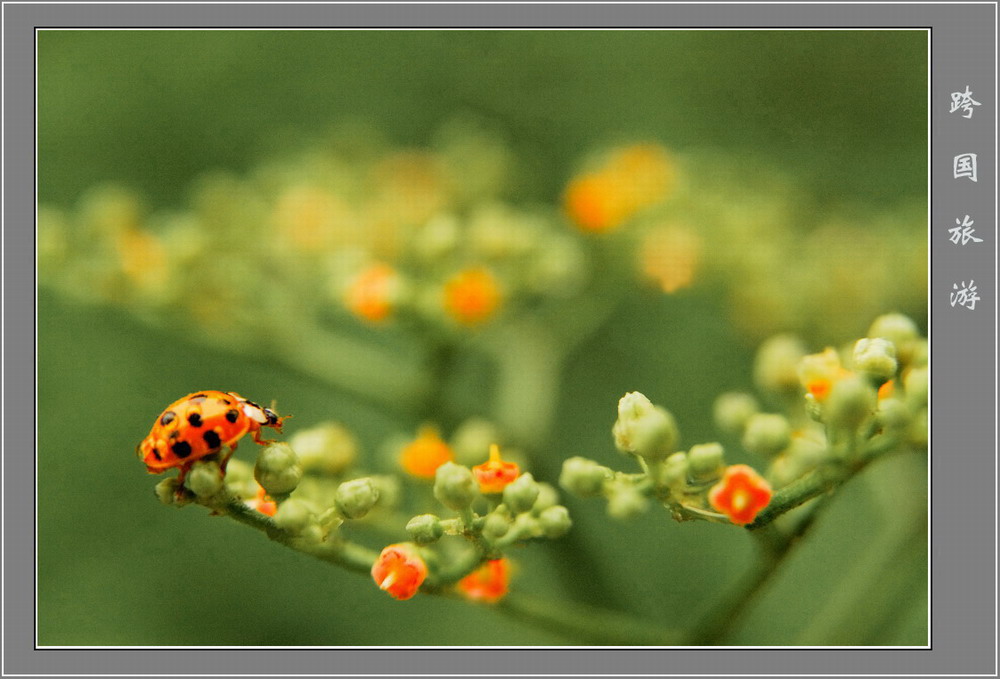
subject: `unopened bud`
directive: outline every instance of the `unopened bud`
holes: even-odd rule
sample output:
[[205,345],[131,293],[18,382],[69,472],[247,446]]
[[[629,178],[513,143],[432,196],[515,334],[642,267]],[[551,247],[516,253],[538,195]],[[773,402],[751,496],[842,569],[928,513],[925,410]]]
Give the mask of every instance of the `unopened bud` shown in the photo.
[[254,470],[254,477],[269,495],[283,495],[292,492],[297,486],[302,477],[303,471],[291,446],[286,443],[274,443],[261,449]]
[[617,482],[609,493],[607,510],[609,515],[618,519],[628,519],[648,511],[649,499],[630,483]]
[[881,384],[891,379],[895,374],[897,367],[895,346],[888,340],[881,338],[864,338],[857,341],[853,353],[853,362],[856,370],[871,377],[876,384]]
[[441,538],[443,534],[443,529],[438,516],[431,514],[416,515],[406,524],[406,529],[413,541],[419,544],[429,544],[434,542]]
[[683,452],[678,452],[668,457],[664,462],[663,479],[666,484],[673,488],[681,487],[687,484],[688,470],[688,461],[687,454]]
[[687,458],[690,475],[697,481],[706,481],[719,477],[724,468],[724,451],[722,445],[714,442],[692,446],[687,454]]
[[280,504],[273,518],[276,525],[280,528],[294,534],[300,534],[313,524],[317,523],[313,505],[306,501],[293,498],[289,498]]
[[876,390],[860,377],[852,375],[839,380],[834,384],[824,408],[824,416],[828,424],[835,428],[847,430],[855,430],[875,409],[877,398]]
[[559,480],[559,484],[568,491],[580,497],[593,497],[601,494],[604,483],[613,477],[612,470],[586,458],[575,456],[564,461]]
[[715,400],[713,412],[715,422],[720,429],[729,433],[741,434],[748,419],[759,411],[759,406],[755,398],[749,394],[740,392],[729,392],[721,395]]
[[224,478],[218,462],[199,460],[193,464],[185,479],[184,485],[196,495],[201,498],[211,497],[220,491],[223,485]]
[[560,537],[566,534],[572,525],[569,513],[566,507],[560,505],[556,505],[546,509],[539,515],[538,520],[539,524],[544,532],[546,537],[553,539]]
[[362,518],[374,507],[379,498],[379,490],[370,478],[361,478],[342,483],[337,487],[335,502],[337,508],[344,517],[351,519]]
[[530,511],[539,495],[539,487],[530,473],[520,474],[517,479],[506,486],[503,490],[503,502],[515,514]]
[[483,525],[482,532],[484,536],[490,539],[496,539],[505,536],[510,529],[511,523],[509,518],[494,512],[488,515],[485,520]]
[[749,418],[742,440],[743,446],[749,451],[767,457],[773,456],[785,449],[791,441],[791,428],[786,418],[778,414],[758,413]]
[[467,509],[479,494],[478,484],[469,468],[452,462],[446,462],[437,468],[435,475],[435,481],[433,491],[435,497],[445,506],[456,511]]
[[638,392],[627,393],[620,401],[618,409],[619,415],[613,429],[615,444],[620,451],[635,454],[648,459],[661,459],[672,453],[679,435],[675,420],[668,411],[651,403],[645,396]]

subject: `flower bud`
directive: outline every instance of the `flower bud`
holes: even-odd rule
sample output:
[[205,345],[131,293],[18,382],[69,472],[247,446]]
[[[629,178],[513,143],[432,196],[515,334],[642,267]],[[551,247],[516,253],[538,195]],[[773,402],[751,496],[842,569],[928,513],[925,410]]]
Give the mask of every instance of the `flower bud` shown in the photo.
[[666,484],[673,488],[682,487],[687,484],[688,470],[688,458],[686,452],[678,452],[669,456],[664,462],[663,479]]
[[568,532],[572,524],[567,508],[560,505],[555,505],[544,510],[538,517],[538,521],[546,537],[553,539],[563,536]]
[[337,488],[335,503],[337,510],[345,517],[351,519],[361,518],[369,512],[379,499],[379,490],[370,478],[360,478],[342,483]]
[[296,453],[303,470],[335,475],[342,473],[355,461],[358,453],[358,442],[349,430],[339,424],[330,422],[299,432],[289,439],[289,444]]
[[853,356],[853,362],[856,370],[871,377],[876,384],[881,384],[891,379],[895,374],[897,367],[895,347],[888,340],[881,338],[864,338],[857,341],[854,347]]
[[662,459],[672,452],[679,436],[678,430],[673,416],[666,410],[651,403],[645,396],[638,392],[627,393],[620,401],[618,409],[619,416],[613,428],[613,434],[616,447],[623,452],[632,453],[648,459]]
[[612,470],[586,458],[575,456],[564,461],[559,480],[559,484],[571,493],[583,498],[597,496],[601,494],[604,483],[613,477]]
[[154,491],[160,502],[166,505],[172,505],[183,506],[191,501],[178,498],[177,493],[180,486],[177,482],[176,477],[168,477],[156,484]]
[[800,339],[791,335],[775,335],[761,344],[754,361],[754,382],[761,391],[775,393],[797,393],[799,386],[797,368],[799,362],[805,354],[806,350]]
[[293,498],[289,498],[280,504],[273,518],[276,525],[280,528],[294,534],[301,534],[308,526],[317,523],[313,505],[306,501]]
[[530,511],[539,495],[539,487],[529,472],[521,475],[514,481],[508,484],[503,490],[503,501],[515,515]]
[[649,499],[632,484],[625,482],[615,482],[609,491],[607,511],[610,516],[619,519],[628,519],[648,511]]
[[291,493],[297,486],[302,477],[303,471],[293,450],[288,443],[275,443],[262,448],[258,456],[254,471],[254,478],[271,496]]
[[747,420],[759,411],[759,406],[755,398],[749,394],[740,392],[729,392],[721,395],[715,400],[713,412],[715,422],[720,429],[729,433],[738,434],[742,433]]
[[767,457],[773,456],[785,449],[791,441],[791,428],[786,418],[779,414],[757,413],[748,420],[742,441],[743,446],[749,451]]
[[916,348],[916,343],[920,338],[919,330],[913,320],[901,313],[891,313],[877,317],[867,332],[869,338],[882,338],[891,342],[894,346],[898,360],[905,365],[909,363]]
[[469,468],[452,462],[446,462],[437,468],[435,475],[435,481],[433,491],[435,497],[445,506],[456,511],[467,509],[479,493],[478,483]]
[[801,383],[808,395],[812,396],[820,403],[825,401],[834,383],[846,375],[846,371],[842,367],[839,355],[835,349],[828,347],[823,352],[804,356],[798,364],[798,373]]
[[687,455],[688,466],[691,476],[697,481],[706,481],[719,477],[724,468],[724,451],[721,444],[714,442],[692,446]]
[[431,514],[424,514],[412,517],[406,525],[406,529],[413,541],[419,544],[430,544],[440,539],[443,534],[443,529],[438,516]]
[[211,497],[221,490],[224,478],[218,462],[199,460],[193,464],[185,479],[184,485],[196,495],[201,498]]
[[882,399],[878,401],[878,417],[882,427],[889,431],[898,431],[904,428],[910,421],[912,416],[910,410],[904,401],[894,398]]
[[511,523],[509,518],[500,514],[493,512],[488,515],[485,519],[482,530],[483,535],[489,539],[496,539],[505,536],[510,529]]
[[824,406],[824,416],[827,423],[834,428],[854,431],[874,410],[877,402],[876,389],[857,376],[853,375],[839,380],[834,385]]
[[911,369],[906,375],[904,380],[905,398],[908,405],[915,409],[925,407],[928,402],[928,372],[926,368],[920,368],[918,369]]
[[539,494],[533,506],[532,511],[537,514],[552,506],[558,504],[559,500],[559,495],[556,489],[548,483],[540,482],[536,482],[539,489]]

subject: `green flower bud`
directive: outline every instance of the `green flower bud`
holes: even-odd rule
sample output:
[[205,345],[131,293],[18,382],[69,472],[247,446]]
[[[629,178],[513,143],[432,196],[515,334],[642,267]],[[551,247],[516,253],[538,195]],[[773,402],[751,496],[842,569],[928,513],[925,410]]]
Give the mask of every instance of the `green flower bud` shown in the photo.
[[882,427],[889,431],[898,431],[907,426],[910,421],[912,416],[909,408],[902,400],[895,398],[888,398],[879,401],[877,415]]
[[833,386],[824,406],[824,416],[827,423],[834,428],[853,431],[869,416],[874,412],[877,401],[877,394],[875,388],[858,376],[851,375],[838,380]]
[[294,534],[300,534],[309,526],[317,523],[314,505],[306,501],[290,497],[279,505],[273,519],[276,525],[280,528]]
[[791,335],[775,335],[761,344],[754,361],[754,382],[761,391],[775,393],[798,394],[800,389],[798,374],[798,364],[806,354],[806,349],[800,339]]
[[256,496],[258,489],[258,485],[253,476],[253,466],[239,459],[232,457],[228,462],[224,480],[226,488],[234,495],[243,499],[250,499]]
[[165,505],[171,505],[182,506],[191,502],[188,498],[177,498],[177,492],[180,487],[175,476],[164,479],[156,484],[154,491],[158,499]]
[[433,490],[434,495],[444,506],[457,511],[467,509],[479,494],[478,484],[469,468],[452,462],[447,462],[437,468]]
[[759,413],[752,416],[747,422],[742,441],[743,446],[749,451],[767,457],[773,456],[785,449],[791,441],[791,428],[786,418],[777,414]]
[[223,486],[223,474],[217,461],[199,460],[193,464],[185,479],[184,485],[196,495],[201,498],[211,497],[219,492]]
[[556,489],[550,484],[542,482],[537,482],[539,490],[539,494],[532,509],[533,513],[539,513],[552,506],[558,504],[559,500],[559,495]]
[[907,403],[911,408],[918,409],[926,406],[928,402],[929,384],[927,368],[910,369],[904,380],[905,398]]
[[891,379],[896,373],[897,365],[895,347],[890,341],[882,338],[864,338],[857,341],[854,347],[853,360],[856,370],[871,377],[876,384],[881,384]]
[[362,518],[373,508],[379,498],[379,490],[370,478],[361,478],[341,483],[338,487],[336,494],[335,503],[336,508],[345,518],[354,519]]
[[920,338],[919,330],[913,320],[901,313],[891,313],[877,317],[869,329],[867,334],[869,338],[882,338],[894,344],[897,359],[904,365],[909,363],[916,349],[916,344]]
[[621,452],[631,453],[650,459],[662,459],[673,451],[679,436],[675,420],[669,412],[661,407],[655,406],[645,396],[638,392],[630,392],[620,400],[618,410],[619,416],[613,428],[613,434],[616,446]]
[[609,490],[607,510],[609,515],[617,519],[626,519],[634,517],[647,511],[649,507],[649,499],[632,484],[625,482],[614,482]]
[[572,524],[567,508],[560,505],[556,505],[546,509],[539,515],[538,522],[546,537],[553,539],[563,536],[568,532]]
[[286,443],[275,443],[262,448],[258,456],[254,471],[254,477],[269,495],[284,495],[294,491],[302,477],[303,471],[291,446]]
[[729,392],[721,395],[715,400],[713,412],[715,422],[720,429],[729,433],[738,434],[742,433],[747,420],[759,411],[759,406],[755,398],[749,394],[740,392]]
[[721,444],[714,442],[692,446],[687,455],[688,467],[691,475],[696,481],[703,482],[719,477],[724,466],[724,451]]
[[564,461],[559,479],[559,484],[568,491],[580,497],[592,497],[600,495],[605,481],[609,480],[614,476],[612,470],[586,458],[575,456]]
[[443,534],[443,528],[438,516],[431,514],[416,515],[406,524],[406,530],[410,535],[412,540],[418,544],[429,544],[435,542],[441,538]]
[[496,539],[502,537],[507,534],[512,524],[511,520],[507,517],[494,512],[489,514],[485,519],[482,530],[483,535],[489,539]]
[[678,452],[668,457],[664,462],[663,477],[664,482],[669,486],[673,488],[683,487],[687,484],[688,472],[688,458],[686,452]]
[[339,474],[351,466],[357,457],[359,447],[356,439],[349,430],[339,424],[330,422],[298,432],[289,440],[289,444],[296,453],[303,470],[335,475]]
[[540,489],[530,473],[525,473],[503,488],[503,503],[515,514],[523,513],[530,511],[539,495]]

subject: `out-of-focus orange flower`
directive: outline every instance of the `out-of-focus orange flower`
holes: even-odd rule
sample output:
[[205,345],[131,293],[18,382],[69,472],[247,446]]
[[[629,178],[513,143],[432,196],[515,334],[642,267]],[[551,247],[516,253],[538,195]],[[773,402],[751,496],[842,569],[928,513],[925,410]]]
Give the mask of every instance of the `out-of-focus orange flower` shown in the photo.
[[380,262],[371,265],[356,276],[346,290],[344,302],[347,308],[360,318],[373,322],[385,321],[392,313],[396,305],[400,282],[399,274],[389,265]]
[[769,504],[772,496],[770,485],[753,469],[745,464],[730,465],[725,471],[722,480],[710,489],[708,496],[711,506],[728,517],[734,524],[745,525],[753,522],[759,512]]
[[414,547],[407,543],[399,543],[385,547],[373,565],[371,571],[372,576],[376,584],[384,591],[397,600],[406,600],[411,598],[416,594],[427,575],[427,566]]
[[655,144],[639,144],[615,150],[598,169],[576,176],[568,185],[564,197],[564,208],[569,217],[581,230],[598,233],[615,230],[638,211],[663,200],[672,186],[674,178],[674,165],[665,150]]
[[890,398],[893,394],[895,389],[895,380],[888,380],[879,387],[877,394],[879,400]]
[[444,306],[449,315],[460,323],[470,326],[479,324],[491,317],[499,306],[501,299],[501,293],[497,280],[491,272],[484,268],[474,268],[461,271],[446,282],[444,290]]
[[480,492],[485,494],[502,492],[505,487],[519,477],[520,469],[516,463],[503,461],[500,454],[498,445],[494,444],[490,446],[490,455],[488,461],[472,468],[473,473],[480,487]]
[[851,374],[850,372],[842,367],[838,353],[832,348],[827,347],[824,352],[805,356],[800,362],[798,369],[800,381],[807,392],[813,396],[817,401],[822,402],[827,398],[835,382]]
[[456,587],[461,594],[467,599],[487,603],[495,603],[507,594],[510,575],[510,563],[505,557],[489,561],[476,570],[460,580]]
[[419,478],[434,479],[437,468],[446,462],[453,461],[454,457],[452,450],[441,438],[437,430],[432,426],[424,426],[419,430],[417,438],[403,448],[400,457],[400,462],[403,468],[408,473]]
[[640,249],[640,263],[642,274],[666,293],[671,293],[691,284],[697,267],[701,242],[697,235],[684,227],[669,225],[652,230],[644,236]]

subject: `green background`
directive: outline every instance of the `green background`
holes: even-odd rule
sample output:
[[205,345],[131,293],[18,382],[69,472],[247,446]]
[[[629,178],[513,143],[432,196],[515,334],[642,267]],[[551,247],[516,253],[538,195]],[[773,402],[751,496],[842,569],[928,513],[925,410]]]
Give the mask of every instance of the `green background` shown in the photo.
[[[472,114],[501,130],[523,163],[516,199],[554,202],[583,154],[598,145],[621,138],[651,137],[673,148],[716,151],[739,163],[771,163],[799,181],[817,200],[879,206],[926,196],[927,44],[925,32],[842,31],[760,32],[365,32],[41,31],[38,37],[38,200],[68,209],[92,185],[113,180],[139,191],[154,208],[179,206],[195,176],[215,167],[242,173],[284,142],[350,117],[369,121],[401,145],[425,145],[439,125],[457,113]],[[272,545],[262,536],[192,508],[176,512],[151,498],[153,483],[131,453],[163,405],[198,388],[229,388],[259,400],[278,399],[297,427],[334,417],[356,430],[370,453],[389,430],[411,428],[263,357],[225,354],[149,329],[120,310],[75,305],[41,289],[38,321],[38,641],[44,645],[382,645],[562,644],[573,641],[460,602],[422,596],[401,605],[376,590],[369,580]],[[923,546],[896,551],[892,498],[919,508],[927,490],[922,461],[887,460],[847,486],[727,641],[734,644],[924,644],[926,637],[926,554]],[[626,466],[609,443],[615,403],[625,391],[638,390],[672,407],[688,443],[716,438],[709,416],[716,393],[749,386],[753,343],[734,334],[715,298],[707,291],[677,299],[639,295],[572,356],[561,385],[557,430],[535,466],[536,477],[554,483],[562,460],[581,453],[618,468]],[[658,510],[622,525],[605,517],[602,502],[563,498],[576,522],[569,538],[520,550],[518,588],[634,613],[669,626],[686,624],[707,611],[753,557],[746,535],[707,524],[676,524]],[[860,336],[865,328],[844,328],[844,338]]]

